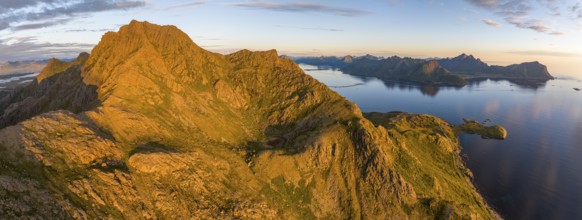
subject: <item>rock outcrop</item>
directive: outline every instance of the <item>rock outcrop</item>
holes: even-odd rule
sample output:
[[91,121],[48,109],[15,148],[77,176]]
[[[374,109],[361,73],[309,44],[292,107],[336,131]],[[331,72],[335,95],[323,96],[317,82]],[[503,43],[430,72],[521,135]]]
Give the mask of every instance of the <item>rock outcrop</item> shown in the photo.
[[494,215],[470,182],[458,153],[458,142],[445,122],[434,117],[409,115],[390,119],[390,115],[380,114],[373,123],[363,116],[359,108],[306,74],[291,59],[279,58],[276,51],[253,52],[244,50],[226,56],[206,51],[194,44],[187,35],[175,27],[133,21],[116,32],[107,32],[89,56],[83,54],[71,63],[52,61],[32,85],[17,91],[1,103],[0,160],[0,215],[6,217],[76,219],[182,219],[186,218],[255,219],[329,219],[471,218],[492,219]]
[[468,119],[464,119],[464,124],[454,126],[454,130],[457,132],[462,132],[472,134],[476,134],[480,135],[483,139],[496,139],[503,140],[507,138],[507,131],[504,127],[497,125],[490,126],[486,126],[482,124],[475,120]]

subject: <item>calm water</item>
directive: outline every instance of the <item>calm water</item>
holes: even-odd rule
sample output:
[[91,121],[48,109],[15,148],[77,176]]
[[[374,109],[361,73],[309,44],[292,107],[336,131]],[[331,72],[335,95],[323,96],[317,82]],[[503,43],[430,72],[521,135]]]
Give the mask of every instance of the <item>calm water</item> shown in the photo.
[[0,75],[0,91],[11,90],[17,87],[24,85],[33,81],[33,79],[40,73],[35,73],[14,74],[6,75]]
[[504,126],[508,131],[508,138],[503,141],[482,139],[476,135],[463,135],[459,138],[464,149],[462,153],[469,156],[467,164],[474,174],[476,185],[488,201],[505,219],[582,219],[582,91],[576,91],[572,88],[582,88],[582,80],[573,78],[560,78],[535,87],[524,87],[505,81],[485,81],[460,88],[437,88],[385,82],[372,78],[363,79],[344,74],[338,71],[319,69],[313,66],[302,65],[308,74],[323,82],[348,99],[356,103],[365,112],[377,112],[400,111],[433,114],[455,124],[461,124],[464,117],[480,120],[490,119],[492,123]]

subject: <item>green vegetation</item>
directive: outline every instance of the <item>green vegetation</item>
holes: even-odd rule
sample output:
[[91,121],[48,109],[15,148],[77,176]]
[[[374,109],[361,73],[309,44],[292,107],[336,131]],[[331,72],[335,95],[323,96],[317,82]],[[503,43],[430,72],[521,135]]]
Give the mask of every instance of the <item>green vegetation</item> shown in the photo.
[[402,174],[405,180],[413,186],[420,201],[421,210],[425,211],[427,215],[434,215],[444,219],[451,217],[464,219],[469,217],[472,213],[476,213],[485,218],[493,218],[491,211],[483,201],[471,182],[470,177],[465,173],[467,169],[459,156],[460,152],[460,146],[454,132],[448,123],[433,116],[425,115],[416,115],[398,112],[384,113],[366,113],[364,116],[376,124],[387,128],[388,134],[397,146],[395,154],[396,160],[395,164],[398,172]]
[[[306,74],[291,60],[279,57],[276,51],[253,52],[245,50],[225,56],[206,51],[194,44],[187,35],[172,26],[161,26],[135,21],[116,32],[108,32],[86,60],[51,76],[6,103],[2,120],[16,125],[0,129],[0,146],[11,146],[7,152],[22,152],[0,159],[1,166],[20,171],[30,170],[35,176],[0,170],[0,186],[14,186],[6,183],[5,178],[34,179],[43,187],[32,187],[10,198],[30,198],[9,208],[8,218],[20,217],[20,211],[32,206],[28,214],[42,218],[54,217],[45,209],[76,219],[120,219],[127,218],[150,219],[182,219],[187,218],[220,219],[362,219],[493,218],[493,214],[466,176],[466,170],[458,154],[459,147],[454,133],[446,123],[435,117],[400,113],[366,114],[378,127],[362,116],[359,108]],[[418,65],[419,75],[442,71],[432,63],[427,66]],[[40,205],[32,201],[48,201]]]
[[479,134],[482,138],[491,139],[499,139],[501,140],[506,139],[507,135],[506,129],[498,125],[490,126],[485,126],[481,124],[477,121],[468,119],[464,119],[465,124],[454,126],[454,130],[456,133],[461,132],[472,134]]

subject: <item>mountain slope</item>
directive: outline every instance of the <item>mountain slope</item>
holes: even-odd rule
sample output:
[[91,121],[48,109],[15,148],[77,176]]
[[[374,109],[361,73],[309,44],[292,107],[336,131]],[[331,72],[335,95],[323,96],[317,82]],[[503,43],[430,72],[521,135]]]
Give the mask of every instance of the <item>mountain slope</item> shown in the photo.
[[32,83],[17,91],[0,98],[0,127],[8,126],[42,113],[55,110],[65,109],[75,113],[91,109],[97,105],[97,95],[94,87],[84,84],[80,75],[80,69],[87,59],[90,54],[81,53],[76,60],[69,62],[64,62],[52,59]]
[[474,78],[485,77],[497,79],[523,80],[538,81],[545,81],[553,79],[546,66],[538,62],[528,62],[519,64],[515,64],[507,66],[495,66],[497,65],[490,66],[479,59],[474,58],[472,55],[463,54],[454,58],[438,59],[438,63],[448,70],[457,74],[464,75],[465,78]]
[[[423,120],[411,119],[415,123],[393,122],[408,128],[403,130],[375,125],[364,117],[356,106],[306,74],[291,59],[279,58],[276,51],[254,52],[245,50],[225,56],[205,51],[192,42],[185,33],[172,26],[162,26],[133,21],[116,32],[108,32],[87,58],[84,54],[71,63],[52,62],[57,66],[48,66],[32,85],[15,92],[9,100],[2,101],[2,121],[6,127],[0,130],[0,150],[5,156],[0,159],[0,196],[0,215],[53,218],[130,218],[145,219],[220,218],[275,219],[352,218],[356,219],[449,217],[456,218],[493,218],[493,214],[476,191],[466,175],[457,171],[458,166],[465,169],[458,154],[460,148],[455,138],[444,138],[453,132],[445,122],[431,116],[422,116]],[[431,149],[436,158],[451,158],[439,162],[419,160],[424,148]],[[418,71],[435,70],[435,66],[424,66]],[[425,172],[422,167],[432,167]],[[381,117],[383,122],[391,118]]]
[[452,74],[442,67],[435,61],[426,61],[418,59],[394,57],[396,56],[383,59],[371,59],[363,57],[355,59],[350,63],[345,65],[342,69],[343,72],[353,75],[371,77],[376,77],[381,79],[413,82],[432,85],[444,85],[461,86],[466,84],[465,80],[458,76]]

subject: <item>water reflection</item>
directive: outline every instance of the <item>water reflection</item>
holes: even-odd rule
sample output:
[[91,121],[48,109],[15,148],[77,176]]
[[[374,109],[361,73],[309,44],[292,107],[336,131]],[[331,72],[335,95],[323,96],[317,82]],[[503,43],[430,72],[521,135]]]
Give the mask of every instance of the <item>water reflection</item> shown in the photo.
[[440,91],[447,90],[460,90],[464,88],[481,88],[481,84],[509,85],[507,86],[516,88],[507,88],[510,90],[516,90],[514,89],[535,91],[546,88],[547,82],[508,81],[507,80],[485,79],[487,78],[470,80],[467,85],[463,87],[451,86],[444,86],[426,85],[388,80],[379,79],[371,77],[366,77],[344,74],[339,69],[330,67],[320,66],[301,65],[305,72],[319,80],[326,83],[331,83],[330,86],[339,87],[349,87],[349,85],[363,85],[371,82],[378,81],[382,82],[385,87],[390,90],[397,89],[401,90],[418,92],[428,97],[436,97]]
[[386,88],[391,89],[391,90],[395,88],[400,89],[398,90],[414,91],[414,92],[418,91],[423,95],[430,97],[435,97],[438,93],[441,88],[457,88],[455,87],[442,87],[431,85],[422,85],[410,83],[398,82],[391,81],[381,80]]
[[362,83],[356,87],[332,89],[357,104],[365,112],[376,111],[380,112],[397,111],[432,114],[440,117],[452,123],[461,123],[464,117],[480,120],[491,119],[493,124],[500,124],[507,128],[509,135],[505,141],[485,140],[473,135],[461,135],[460,139],[463,149],[462,153],[468,155],[468,166],[474,173],[476,185],[491,205],[508,219],[582,219],[582,211],[579,207],[582,203],[582,125],[582,104],[581,93],[571,88],[582,87],[580,79],[562,78],[535,85],[516,84],[512,82],[491,80],[472,82],[463,88],[445,87],[425,87],[411,84],[383,81],[373,78],[361,78],[350,76],[334,70],[315,70],[306,73],[329,85],[350,85]]
[[469,86],[478,86],[482,83],[495,82],[508,82],[512,84],[509,86],[514,86],[514,85],[521,89],[529,89],[534,91],[539,89],[543,89],[549,81],[541,82],[522,80],[511,80],[499,79],[479,78],[481,79],[477,79],[469,80],[468,83]]

